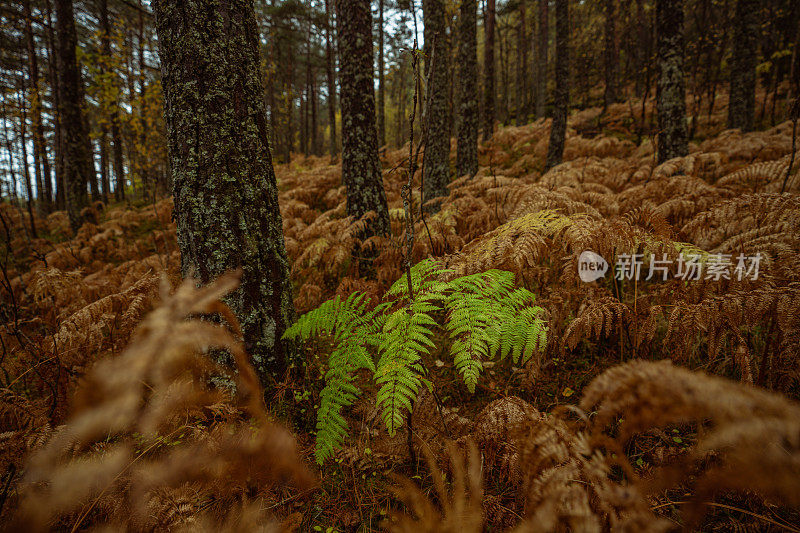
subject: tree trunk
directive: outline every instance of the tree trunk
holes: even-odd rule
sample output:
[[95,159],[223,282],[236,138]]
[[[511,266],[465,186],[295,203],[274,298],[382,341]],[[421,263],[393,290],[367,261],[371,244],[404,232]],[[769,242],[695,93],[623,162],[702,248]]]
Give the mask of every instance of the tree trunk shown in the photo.
[[[360,236],[362,240],[377,235],[388,235],[389,229],[388,209],[378,154],[374,89],[374,73],[372,31],[372,20],[369,0],[336,0],[336,8],[341,94],[342,130],[342,180],[347,192],[347,214],[357,220],[370,212],[375,213]],[[359,263],[363,273],[372,273],[371,261],[375,252],[361,250]]]
[[378,142],[379,147],[386,145],[385,118],[385,70],[384,47],[384,0],[378,0],[379,9],[378,28],[378,88],[377,111],[377,120]]
[[55,208],[61,210],[66,209],[66,186],[64,172],[64,145],[62,121],[60,113],[61,105],[61,94],[59,84],[59,56],[57,52],[57,46],[52,18],[52,11],[51,0],[45,0],[47,27],[48,51],[49,56],[48,67],[49,77],[52,90],[54,123],[54,139],[55,193]]
[[659,73],[657,85],[658,139],[658,156],[657,160],[659,164],[670,159],[688,154],[688,147],[685,102],[685,91],[683,75],[684,52],[683,21],[684,23],[683,0],[656,0],[657,62]]
[[338,147],[336,133],[336,93],[335,70],[335,59],[333,47],[333,30],[334,24],[331,3],[332,0],[325,0],[325,5],[327,25],[326,30],[326,61],[328,93],[327,103],[330,134],[329,138],[330,142],[330,154],[332,158],[336,158],[338,151]]
[[484,103],[483,140],[492,139],[495,119],[495,62],[494,55],[495,33],[495,0],[486,0],[484,24],[485,35],[484,36]]
[[536,95],[535,112],[536,118],[544,118],[547,96],[547,71],[548,55],[549,33],[549,21],[548,6],[549,0],[539,0],[539,13],[537,58],[536,71]]
[[100,161],[101,193],[103,201],[106,205],[108,203],[110,194],[110,182],[108,173],[109,169],[108,160],[108,129],[106,125],[101,125],[101,136],[99,140]]
[[477,0],[462,0],[460,8],[458,60],[459,100],[457,150],[456,164],[458,177],[466,175],[473,176],[478,172],[478,157],[477,150],[479,118],[478,114],[477,33]]
[[26,131],[27,112],[24,104],[25,92],[24,84],[20,89],[18,105],[20,112],[19,137],[22,159],[22,173],[26,189],[26,201],[27,209],[30,221],[31,235],[34,239],[38,237],[34,215],[33,204],[34,199],[32,183],[30,177],[27,146]]
[[561,163],[564,149],[566,132],[569,101],[569,0],[556,0],[556,82],[553,117],[545,168],[549,169]]
[[153,2],[162,68],[166,122],[173,181],[174,200],[183,276],[196,276],[204,285],[230,269],[242,268],[241,287],[226,299],[241,322],[245,345],[265,386],[283,378],[295,351],[293,345],[280,339],[284,331],[295,319],[276,183],[268,139],[268,130],[258,57],[258,32],[252,2],[244,0],[158,0]]
[[41,99],[40,82],[37,53],[32,26],[32,14],[30,0],[24,0],[25,27],[28,58],[29,74],[32,106],[31,111],[33,138],[34,156],[37,178],[37,191],[41,209],[45,214],[51,210],[52,196],[52,180],[44,133],[41,110]]
[[617,87],[619,56],[618,51],[616,31],[616,0],[605,0],[605,46],[604,51],[605,73],[604,110],[613,104],[617,102],[618,97],[617,92]]
[[[125,183],[123,157],[123,148],[120,130],[118,103],[115,99],[111,104],[111,108],[109,114],[109,118],[111,125],[111,138],[113,145],[113,166],[115,177],[115,200],[122,201],[125,197]],[[99,18],[101,34],[101,52],[107,57],[111,58],[110,33],[111,32],[108,13],[108,0],[100,0],[99,5]]]
[[[445,26],[445,12],[443,0],[423,0],[424,18],[425,75],[428,80],[427,108],[425,116],[427,122],[426,127],[424,168],[423,205],[435,197],[447,196],[450,174],[449,159],[450,137],[451,128],[448,119],[448,82],[449,65]],[[438,207],[431,207],[428,211],[438,211]]]
[[759,10],[760,6],[760,0],[737,0],[735,10],[733,30],[733,46],[730,71],[730,101],[727,120],[729,128],[739,128],[743,131],[751,131],[754,126],[756,79],[756,69],[758,58]]
[[528,47],[526,19],[526,4],[525,0],[521,0],[519,4],[519,20],[517,30],[518,43],[517,49],[516,90],[516,125],[520,126],[527,123],[528,107],[528,78],[527,65],[528,59],[527,55]]
[[64,139],[64,181],[66,188],[66,197],[68,213],[72,230],[76,232],[82,224],[81,210],[87,204],[86,195],[87,182],[94,184],[93,194],[98,186],[91,159],[91,148],[87,125],[83,112],[84,92],[81,74],[77,61],[76,52],[77,41],[72,0],[55,0],[57,22],[56,27],[59,57],[58,79],[60,94],[60,115]]

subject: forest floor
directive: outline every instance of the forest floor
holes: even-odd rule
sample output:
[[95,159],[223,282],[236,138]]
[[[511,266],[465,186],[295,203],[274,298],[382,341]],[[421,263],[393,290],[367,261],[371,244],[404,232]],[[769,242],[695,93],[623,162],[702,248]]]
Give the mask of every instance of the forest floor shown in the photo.
[[[297,446],[297,464],[265,464],[260,452],[290,449],[267,438],[257,450],[225,440],[226,431],[247,431],[247,415],[262,412],[218,391],[185,389],[157,359],[190,350],[192,342],[171,337],[145,318],[150,312],[179,333],[178,317],[200,314],[202,295],[180,290],[180,260],[170,198],[87,208],[87,223],[72,237],[63,211],[36,220],[39,238],[31,238],[25,211],[6,203],[0,205],[8,245],[3,262],[3,368],[0,408],[2,519],[43,526],[24,513],[39,509],[61,529],[124,524],[135,530],[170,527],[246,529],[274,517],[288,530],[371,531],[387,524],[412,530],[551,530],[558,523],[581,529],[666,530],[692,520],[701,530],[800,530],[800,485],[799,405],[800,301],[800,162],[790,165],[793,142],[791,121],[749,134],[723,130],[725,108],[698,120],[689,156],[655,165],[652,138],[639,138],[632,105],[617,104],[603,114],[596,107],[571,115],[563,164],[544,173],[550,121],[501,128],[481,146],[479,175],[454,181],[438,212],[416,222],[412,264],[432,257],[460,276],[496,269],[514,272],[517,284],[532,291],[547,320],[547,345],[527,361],[486,360],[474,394],[468,391],[450,353],[451,339],[437,332],[426,366],[437,395],[420,394],[410,425],[390,438],[376,408],[376,390],[362,370],[363,394],[345,413],[350,432],[341,449],[319,468],[314,468],[314,428],[331,343],[323,340],[303,347],[302,379],[288,379],[268,395],[262,423],[289,426]],[[358,228],[346,216],[340,167],[328,157],[295,157],[291,164],[275,166],[298,314],[309,312],[333,296],[362,291],[375,304],[403,274],[404,224],[401,189],[407,178],[407,147],[381,153],[393,235],[371,241],[378,251],[373,279],[361,277],[352,256]],[[667,280],[616,279],[612,271],[623,254],[643,254],[642,274],[650,269],[650,255],[670,260]],[[679,280],[679,254],[702,256],[702,264],[729,260],[729,275]],[[605,257],[612,272],[591,284],[579,279],[578,260],[584,250]],[[115,360],[146,361],[159,371],[116,384],[110,375]],[[211,449],[214,467],[199,476],[189,456]],[[737,258],[758,255],[760,271],[737,276]],[[458,461],[475,441],[482,455],[476,483],[475,463]],[[786,458],[765,452],[773,435],[782,435]],[[415,512],[419,522],[385,521],[405,507]],[[546,424],[520,441],[520,425],[547,418]],[[455,477],[452,487],[439,486],[436,462]],[[129,394],[140,407],[131,411],[108,402]],[[188,405],[179,424],[157,409],[178,409],[175,404]],[[173,477],[159,486],[159,467]],[[171,407],[156,407],[162,391]],[[623,419],[603,418],[608,409]],[[442,490],[453,498],[442,506]]]

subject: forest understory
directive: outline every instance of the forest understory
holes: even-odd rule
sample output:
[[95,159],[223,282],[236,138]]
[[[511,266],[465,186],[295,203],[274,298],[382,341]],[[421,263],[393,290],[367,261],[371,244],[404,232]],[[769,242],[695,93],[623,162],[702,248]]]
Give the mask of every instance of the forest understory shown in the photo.
[[[0,207],[4,233],[2,363],[0,396],[2,528],[10,531],[56,529],[200,530],[405,531],[667,531],[685,527],[708,531],[800,531],[800,373],[800,188],[791,121],[748,134],[724,129],[725,95],[712,116],[698,118],[690,154],[656,166],[649,124],[639,124],[641,102],[577,111],[570,116],[563,164],[543,173],[551,120],[500,129],[479,148],[479,174],[454,181],[439,210],[414,224],[413,263],[431,267],[414,271],[418,299],[429,283],[450,282],[496,269],[513,273],[512,286],[532,292],[542,335],[507,356],[462,360],[451,345],[468,342],[436,325],[420,361],[430,385],[412,398],[414,412],[390,434],[380,411],[379,388],[366,369],[352,368],[352,378],[362,392],[341,406],[347,434],[329,436],[331,449],[320,449],[316,418],[335,343],[348,341],[334,334],[303,343],[297,363],[265,398],[239,337],[236,320],[220,299],[238,283],[235,272],[200,290],[182,279],[171,197],[85,208],[83,225],[73,238],[65,211],[37,219],[38,238],[31,238],[27,213],[5,202]],[[353,254],[362,223],[347,218],[340,166],[328,157],[295,157],[290,165],[275,165],[297,314],[309,313],[330,299],[363,292],[362,311],[392,298],[391,285],[404,282],[405,218],[402,196],[410,148],[381,152],[392,234],[369,240],[377,256],[370,276],[360,276]],[[681,280],[675,270],[680,254],[696,254],[706,268],[720,253],[729,258],[762,254],[758,275]],[[673,262],[667,279],[616,280],[613,261],[623,252],[644,254],[644,273],[651,254]],[[595,282],[580,281],[578,259],[588,249],[610,262],[609,273]],[[418,212],[420,173],[416,174],[411,208]],[[437,321],[454,309],[430,311]],[[227,364],[212,355],[228,351]]]

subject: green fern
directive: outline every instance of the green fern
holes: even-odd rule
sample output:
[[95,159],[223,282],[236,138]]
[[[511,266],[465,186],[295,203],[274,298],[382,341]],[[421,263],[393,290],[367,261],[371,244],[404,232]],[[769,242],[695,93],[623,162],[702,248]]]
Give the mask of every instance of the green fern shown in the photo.
[[485,361],[497,357],[504,359],[510,355],[515,363],[525,363],[545,348],[547,327],[541,317],[542,309],[533,305],[534,295],[525,289],[514,287],[514,275],[509,272],[494,270],[442,282],[451,273],[434,260],[425,260],[414,266],[410,273],[413,298],[409,298],[408,279],[405,275],[387,291],[384,302],[372,310],[366,310],[365,295],[357,293],[343,300],[338,296],[305,315],[286,332],[285,337],[308,339],[321,336],[333,336],[334,348],[329,358],[317,421],[316,459],[321,465],[346,438],[349,429],[341,411],[354,402],[360,391],[355,384],[356,372],[361,369],[372,370],[378,389],[376,402],[388,432],[393,435],[403,424],[422,386],[433,387],[426,377],[425,357],[435,345],[432,338],[438,324],[435,317],[445,316],[445,329],[452,340],[450,354],[469,391],[474,391]]

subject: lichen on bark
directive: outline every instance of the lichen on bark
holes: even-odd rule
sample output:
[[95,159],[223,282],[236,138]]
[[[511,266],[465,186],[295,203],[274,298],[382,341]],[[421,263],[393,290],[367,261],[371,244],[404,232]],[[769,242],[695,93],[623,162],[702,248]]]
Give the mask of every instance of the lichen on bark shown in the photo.
[[165,102],[165,109],[182,271],[185,276],[194,276],[204,285],[230,269],[242,268],[242,285],[226,300],[241,323],[245,344],[265,386],[282,378],[294,354],[294,346],[281,340],[282,333],[295,319],[276,183],[268,140],[266,113],[259,74],[258,33],[252,2],[245,0],[155,0],[153,4],[159,41]]

